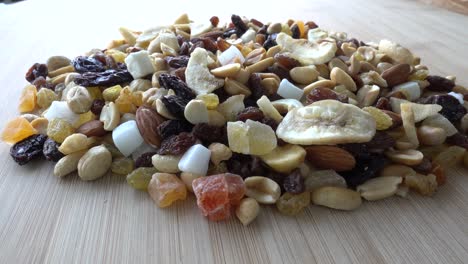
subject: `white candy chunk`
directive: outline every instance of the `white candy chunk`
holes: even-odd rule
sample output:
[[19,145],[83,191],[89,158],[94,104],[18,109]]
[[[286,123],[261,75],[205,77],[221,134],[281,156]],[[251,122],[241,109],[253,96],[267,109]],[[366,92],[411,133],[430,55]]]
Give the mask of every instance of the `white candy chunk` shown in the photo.
[[73,112],[68,106],[67,102],[63,101],[53,101],[51,105],[48,109],[44,116],[46,119],[51,120],[58,118],[66,120],[68,122],[73,125],[74,124],[79,120],[79,115]]
[[248,29],[241,37],[241,38],[243,42],[243,43],[247,43],[251,41],[254,41],[256,36],[256,31],[255,31],[252,29]]
[[421,94],[421,90],[418,83],[416,82],[408,82],[401,84],[394,87],[393,90],[394,91],[401,91],[407,96],[410,101],[413,101],[420,98]]
[[130,120],[120,125],[113,130],[112,135],[113,140],[115,145],[124,156],[127,157],[140,147],[144,141],[139,131],[135,120]]
[[146,76],[155,72],[153,65],[150,58],[149,54],[146,50],[142,50],[142,51],[130,53],[125,59],[125,63],[127,66],[128,70],[135,80]]
[[196,144],[188,149],[182,157],[178,164],[178,169],[184,172],[192,173],[198,175],[206,175],[208,169],[211,153],[212,152],[201,144]]
[[303,94],[303,90],[299,88],[290,82],[286,79],[283,79],[280,84],[277,93],[284,98],[289,99],[294,99],[299,100],[302,98]]
[[[244,56],[242,54],[236,46],[232,45],[232,46],[223,52],[218,58],[218,60],[221,64],[222,65],[226,65],[230,63],[239,62],[237,63],[243,64],[245,60]],[[235,61],[236,59],[236,58],[240,61]]]
[[449,92],[448,95],[450,95],[458,100],[460,103],[461,104],[463,105],[464,103],[464,96],[462,94],[454,92]]
[[202,24],[198,23],[192,23],[190,24],[191,34],[191,38],[197,37],[204,33],[205,33],[211,30],[213,27],[211,23]]

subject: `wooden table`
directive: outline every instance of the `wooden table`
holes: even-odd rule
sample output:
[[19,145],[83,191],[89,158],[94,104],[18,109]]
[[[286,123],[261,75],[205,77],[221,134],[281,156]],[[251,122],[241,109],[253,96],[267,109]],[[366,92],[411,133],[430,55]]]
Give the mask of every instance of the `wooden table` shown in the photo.
[[[455,169],[451,171],[447,182],[432,199],[412,194],[406,199],[397,197],[375,202],[368,202],[355,212],[343,212],[312,206],[303,214],[293,218],[280,215],[274,208],[263,207],[258,219],[248,227],[243,227],[236,219],[219,223],[208,222],[199,212],[192,196],[185,202],[164,210],[156,208],[146,193],[134,190],[127,185],[123,177],[109,175],[95,182],[82,182],[75,175],[61,180],[52,176],[52,165],[39,162],[20,167],[9,158],[7,145],[0,144],[0,263],[334,263],[468,263],[468,179],[466,169]],[[17,114],[16,106],[20,91],[25,84],[24,73],[33,62],[44,62],[50,55],[64,55],[73,57],[95,47],[105,47],[110,39],[119,37],[117,28],[122,25],[139,30],[160,23],[170,23],[182,12],[191,12],[192,19],[205,20],[215,14],[226,20],[232,12],[264,21],[283,21],[290,17],[307,20],[312,19],[325,28],[349,32],[351,36],[367,41],[387,38],[395,40],[412,49],[435,74],[459,76],[459,84],[468,85],[468,29],[468,17],[410,1],[315,1],[297,0],[268,4],[264,7],[251,1],[218,2],[209,5],[201,1],[168,1],[164,3],[153,1],[90,1],[30,0],[16,4],[0,7],[0,83],[3,94],[0,127]]]

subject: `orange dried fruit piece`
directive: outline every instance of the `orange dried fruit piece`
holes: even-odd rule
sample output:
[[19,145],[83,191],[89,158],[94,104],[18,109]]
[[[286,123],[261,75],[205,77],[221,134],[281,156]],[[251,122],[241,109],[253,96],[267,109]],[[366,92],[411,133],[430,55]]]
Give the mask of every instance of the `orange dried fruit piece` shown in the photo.
[[13,144],[18,142],[32,135],[37,133],[37,132],[28,121],[23,117],[18,117],[8,122],[3,131],[2,136],[2,140],[5,142]]
[[152,199],[153,199],[157,206],[162,208],[170,206],[174,202],[178,200],[185,200],[187,195],[187,190],[185,185],[176,175],[167,173],[155,173],[152,178],[148,186],[148,192]]
[[19,104],[19,111],[22,113],[29,112],[33,111],[36,105],[37,91],[36,87],[33,85],[27,85],[23,90],[20,97]]

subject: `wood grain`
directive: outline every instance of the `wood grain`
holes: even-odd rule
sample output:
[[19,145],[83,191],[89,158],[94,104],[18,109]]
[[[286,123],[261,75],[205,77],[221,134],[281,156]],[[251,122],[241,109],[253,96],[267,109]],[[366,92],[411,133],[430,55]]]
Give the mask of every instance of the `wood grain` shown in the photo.
[[449,10],[463,14],[468,15],[468,1],[466,0],[420,0],[421,2],[425,2],[425,3],[434,5],[440,7],[445,8]]
[[[123,177],[109,175],[95,182],[83,182],[73,176],[60,180],[52,176],[52,165],[39,162],[20,167],[13,163],[8,155],[8,146],[0,144],[0,263],[466,263],[468,259],[468,172],[464,169],[452,169],[448,181],[432,199],[411,194],[408,199],[396,198],[366,203],[357,211],[343,212],[312,206],[298,217],[286,217],[279,214],[274,207],[263,207],[258,219],[248,227],[244,227],[235,219],[226,222],[212,223],[201,216],[192,197],[185,202],[164,210],[156,208],[146,193],[129,188]],[[104,47],[110,39],[118,37],[118,26],[142,29],[156,24],[169,23],[181,13],[190,11],[193,19],[206,21],[213,13],[226,20],[233,12],[266,21],[284,21],[290,17],[315,21],[324,28],[349,32],[351,36],[367,41],[385,38],[396,40],[415,51],[434,74],[459,76],[459,84],[468,85],[467,17],[411,1],[365,1],[316,1],[294,0],[280,6],[241,0],[233,2],[210,4],[206,1],[179,1],[161,2],[137,0],[128,1],[74,1],[44,0],[40,1],[27,1],[12,5],[0,5],[0,33],[2,44],[0,51],[0,80],[2,97],[0,125],[17,114],[16,104],[21,88],[25,85],[24,72],[32,63],[45,60],[52,55],[75,56],[95,47]]]

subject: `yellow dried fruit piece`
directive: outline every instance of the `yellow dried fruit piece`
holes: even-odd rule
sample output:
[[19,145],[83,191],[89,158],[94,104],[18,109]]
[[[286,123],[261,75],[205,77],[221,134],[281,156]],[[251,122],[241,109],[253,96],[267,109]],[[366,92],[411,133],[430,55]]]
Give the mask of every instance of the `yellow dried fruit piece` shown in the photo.
[[408,80],[413,81],[421,81],[426,79],[429,74],[429,71],[424,69],[421,69],[416,71],[408,77]]
[[448,148],[436,155],[433,161],[438,164],[439,164],[445,168],[449,168],[460,163],[463,159],[466,152],[466,149],[462,147],[456,146],[450,146]]
[[137,91],[132,93],[131,101],[134,105],[138,107],[143,105],[143,92],[141,91]]
[[98,87],[87,87],[87,89],[90,95],[93,100],[99,99],[103,99],[103,97],[101,89]]
[[50,121],[49,122],[47,129],[47,136],[48,136],[54,140],[59,143],[61,143],[70,135],[74,133],[75,129],[71,124],[63,119],[62,119],[57,118]]
[[79,127],[85,123],[96,119],[96,116],[90,111],[87,112],[79,115],[79,119],[77,121],[74,125],[74,127],[78,128]]
[[115,99],[115,103],[120,113],[135,113],[136,111],[136,107],[133,103],[133,97],[131,92],[128,87],[125,87],[125,88],[121,90],[120,94],[116,100]]
[[32,127],[36,130],[38,134],[42,134],[46,135],[47,134],[48,120],[45,118],[42,117],[34,119],[31,123],[30,123]]
[[27,120],[23,117],[17,117],[7,123],[2,133],[2,140],[7,143],[13,144],[18,142],[28,137],[37,133],[37,132]]
[[20,97],[19,106],[19,110],[21,113],[33,111],[36,105],[36,100],[37,90],[35,86],[33,85],[27,85],[23,90]]
[[417,136],[417,133],[415,125],[415,116],[413,110],[412,105],[408,103],[404,103],[400,105],[401,109],[401,115],[405,132],[406,135],[409,141],[414,147],[418,147],[419,145],[419,140]]
[[119,96],[123,88],[119,85],[115,85],[106,89],[102,92],[102,96],[105,101],[110,101],[114,102]]
[[379,130],[385,130],[391,127],[393,124],[392,118],[379,109],[375,107],[369,106],[370,107],[365,107],[361,109],[367,112],[373,117],[376,122],[376,129]]
[[208,93],[210,94],[205,94],[199,95],[195,98],[198,100],[202,100],[205,104],[208,110],[215,110],[219,104],[219,99],[217,95],[212,93]]
[[117,64],[119,62],[123,64],[126,57],[126,53],[120,51],[115,49],[108,49],[110,50],[106,50],[105,54],[111,56]]
[[51,89],[43,88],[36,94],[37,98],[36,100],[39,107],[44,109],[49,107],[52,103],[52,102],[57,100],[59,99],[57,94],[53,91]]
[[229,146],[232,151],[244,154],[259,155],[263,155],[267,154],[277,147],[277,141],[275,133],[271,127],[256,121],[253,121],[249,119],[245,123],[240,121],[234,122],[228,122],[227,126],[227,130]]

